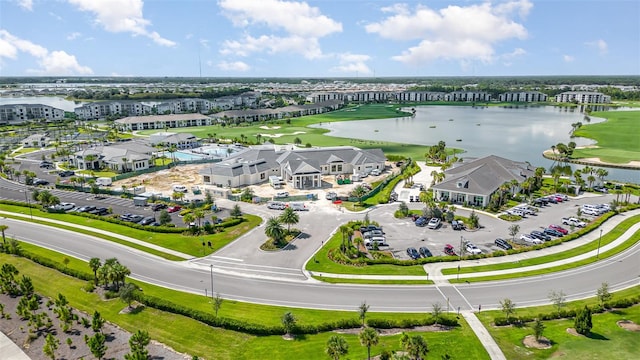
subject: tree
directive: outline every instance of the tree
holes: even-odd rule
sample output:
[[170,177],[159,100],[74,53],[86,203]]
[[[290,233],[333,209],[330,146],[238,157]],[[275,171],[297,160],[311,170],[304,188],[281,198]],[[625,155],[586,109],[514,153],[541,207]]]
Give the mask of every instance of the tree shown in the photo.
[[50,333],[46,335],[45,342],[43,349],[44,354],[49,357],[53,360],[55,360],[55,351],[58,349],[60,342],[53,334]]
[[548,296],[549,298],[557,309],[557,312],[560,313],[563,307],[566,306],[566,296],[563,291],[557,291],[553,290],[549,292]]
[[410,358],[416,360],[422,359],[422,356],[427,354],[428,350],[427,343],[421,335],[410,335],[404,332],[403,332],[400,339],[400,343],[403,349],[408,353]]
[[165,225],[171,223],[172,219],[170,214],[165,210],[161,210],[159,217],[159,222],[161,225]]
[[242,212],[239,205],[237,204],[235,204],[230,213],[230,214],[233,218],[237,218],[242,216]]
[[122,287],[119,292],[119,296],[122,301],[123,301],[127,304],[128,308],[131,308],[131,304],[135,298],[136,293],[139,289],[132,283],[128,283]]
[[129,342],[131,353],[125,355],[125,360],[130,360],[147,359],[149,354],[146,348],[150,342],[150,337],[147,331],[138,330],[130,337]]
[[359,185],[352,190],[351,195],[351,196],[359,198],[358,199],[358,204],[361,205],[362,203],[362,197],[369,191],[363,187],[365,186]]
[[476,229],[474,228],[479,228],[480,224],[479,223],[479,218],[477,214],[472,210],[469,216],[469,221],[471,228]]
[[362,330],[359,334],[359,338],[361,345],[367,347],[367,359],[370,360],[371,358],[371,347],[378,344],[379,340],[378,332],[374,328],[367,327]]
[[403,217],[407,217],[409,214],[409,209],[406,203],[404,202],[400,202],[398,207],[398,211]]
[[285,236],[285,232],[283,227],[282,227],[280,219],[276,217],[272,217],[267,220],[265,227],[265,233],[268,237],[272,238],[275,244],[280,244],[284,240]]
[[107,348],[105,344],[106,338],[104,334],[97,332],[93,336],[89,337],[85,335],[85,341],[89,348],[92,354],[98,359],[102,359],[106,352]]
[[434,319],[434,325],[437,325],[439,321],[440,317],[442,313],[442,305],[438,302],[433,304],[432,305],[432,316]]
[[365,324],[366,315],[370,307],[370,306],[366,304],[366,301],[363,301],[359,307],[358,309],[359,317],[362,322],[362,325],[364,328]]
[[510,225],[508,229],[509,233],[509,234],[512,238],[512,240],[514,240],[516,235],[518,234],[520,230],[520,226],[517,224],[512,224],[514,225]]
[[589,307],[585,305],[584,309],[578,311],[575,318],[574,323],[575,330],[580,334],[585,335],[589,335],[592,328],[592,313]]
[[92,319],[91,326],[93,331],[97,333],[99,333],[100,332],[105,321],[97,310],[95,310]]
[[190,226],[191,226],[190,224],[194,222],[195,218],[195,217],[192,213],[188,213],[183,216],[183,221],[185,225]]
[[94,274],[94,282],[98,282],[97,272],[100,267],[102,266],[101,261],[99,258],[95,257],[93,258],[91,258],[89,262],[89,265]]
[[537,318],[533,326],[534,334],[537,341],[540,341],[543,336],[543,334],[545,327],[542,321],[538,318]]
[[218,312],[221,307],[223,302],[223,298],[221,297],[219,293],[216,293],[216,297],[213,299],[213,303],[212,303],[215,315],[216,318],[218,316]]
[[0,231],[2,235],[3,245],[7,246],[6,245],[6,241],[5,232],[9,227],[8,225],[0,225]]
[[507,298],[504,299],[500,301],[501,311],[504,312],[508,322],[510,323],[510,319],[511,315],[515,313],[515,303],[513,303],[511,299]]
[[280,222],[287,225],[287,233],[290,233],[290,226],[293,225],[298,224],[299,220],[299,216],[291,207],[287,207],[281,214],[279,218]]
[[343,355],[347,355],[349,346],[347,342],[343,336],[333,335],[327,340],[325,352],[331,359],[338,360]]
[[285,312],[281,318],[281,322],[285,331],[285,335],[289,336],[293,331],[294,330],[296,325],[296,321],[297,321],[294,315],[290,312]]
[[604,306],[604,303],[610,301],[613,296],[614,295],[609,292],[609,285],[606,281],[601,284],[601,287],[597,289],[597,297],[600,302],[601,305]]

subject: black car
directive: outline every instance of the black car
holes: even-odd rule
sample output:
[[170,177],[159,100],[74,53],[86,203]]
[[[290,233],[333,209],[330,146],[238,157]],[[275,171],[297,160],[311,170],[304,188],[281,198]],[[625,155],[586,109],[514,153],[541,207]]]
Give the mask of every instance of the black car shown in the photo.
[[375,230],[381,231],[384,234],[381,227],[373,225],[368,225],[366,226],[360,227],[360,232],[363,233]]
[[153,211],[157,211],[168,208],[167,207],[167,205],[163,203],[155,203],[151,205],[151,210]]
[[49,183],[50,182],[44,179],[36,178],[34,180],[33,178],[32,184],[37,186],[38,185],[48,185]]
[[541,207],[546,206],[549,202],[549,200],[545,198],[538,198],[533,201],[534,205],[537,206]]
[[419,253],[422,257],[426,258],[427,257],[431,257],[433,256],[429,249],[425,247],[420,247],[419,249]]
[[415,260],[420,258],[420,254],[418,252],[415,248],[411,247],[412,248],[407,248],[407,253],[411,259]]
[[61,171],[57,174],[61,177],[67,177],[75,175],[75,172],[71,170],[64,170],[62,171]]
[[47,161],[42,161],[39,166],[41,168],[53,168],[54,166],[55,165],[51,162]]
[[101,216],[109,213],[109,211],[108,209],[104,207],[100,207],[90,211],[88,213]]
[[142,219],[138,224],[143,225],[150,225],[154,223],[155,222],[155,218],[153,217],[146,217]]
[[530,235],[535,238],[545,241],[550,241],[551,239],[552,238],[548,235],[540,231],[531,231]]
[[543,231],[544,234],[556,237],[562,237],[563,235],[562,233],[554,229],[549,228],[545,228]]
[[83,206],[78,208],[76,211],[77,212],[81,213],[88,212],[92,211],[96,209],[96,207],[94,206],[86,205],[88,206]]
[[495,245],[504,250],[511,250],[512,248],[511,244],[510,244],[505,240],[501,238],[497,238],[495,241]]
[[415,221],[415,225],[421,227],[423,227],[427,225],[428,224],[428,220],[424,217],[420,217]]

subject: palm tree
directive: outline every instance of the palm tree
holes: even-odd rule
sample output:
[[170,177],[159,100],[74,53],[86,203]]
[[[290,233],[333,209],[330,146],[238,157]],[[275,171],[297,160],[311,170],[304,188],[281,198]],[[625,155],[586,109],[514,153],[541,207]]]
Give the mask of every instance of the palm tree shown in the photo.
[[0,225],[0,231],[2,235],[3,242],[3,246],[4,244],[6,247],[6,242],[5,231],[10,227],[7,225]]
[[371,358],[370,353],[371,347],[377,345],[379,341],[378,332],[374,329],[369,327],[365,327],[359,334],[359,338],[361,345],[367,347],[367,355],[368,353],[367,359],[370,360]]
[[367,191],[362,185],[358,185],[357,187],[353,189],[351,195],[358,198],[358,204],[361,205],[362,203],[362,198],[367,192]]
[[348,352],[348,344],[344,337],[337,335],[332,335],[328,340],[326,346],[325,352],[331,359],[335,360],[339,360],[342,355],[346,355]]
[[198,209],[193,212],[194,217],[196,220],[198,224],[198,227],[201,227],[201,220],[204,219],[204,211],[200,209]]
[[283,239],[285,234],[280,221],[277,217],[272,217],[268,219],[265,228],[265,233],[268,237],[272,238],[275,244],[279,244]]
[[89,265],[92,270],[94,274],[94,280],[96,283],[98,279],[97,274],[98,269],[102,266],[100,259],[96,257],[90,259]]
[[596,179],[593,175],[589,175],[587,178],[587,181],[589,185],[589,188],[592,188],[593,183],[597,180]]
[[194,214],[190,213],[188,213],[183,216],[183,222],[187,225],[189,226],[195,219]]
[[401,345],[409,355],[410,359],[418,360],[422,359],[422,356],[427,354],[428,350],[427,343],[421,335],[413,335],[411,336],[403,332],[400,341]]
[[341,247],[343,252],[345,252],[347,248],[347,239],[349,239],[353,233],[353,229],[350,227],[346,225],[341,225],[339,229],[342,235],[342,242]]
[[596,176],[601,180],[599,181],[604,182],[604,178],[609,175],[609,174],[607,170],[602,168],[598,168],[596,171]]
[[287,225],[287,233],[290,233],[290,226],[293,225],[297,224],[299,221],[299,216],[291,207],[287,207],[282,213],[279,218],[280,222]]
[[366,315],[370,307],[366,302],[362,302],[358,309],[359,314],[359,318],[361,319],[363,328],[365,325],[365,323]]

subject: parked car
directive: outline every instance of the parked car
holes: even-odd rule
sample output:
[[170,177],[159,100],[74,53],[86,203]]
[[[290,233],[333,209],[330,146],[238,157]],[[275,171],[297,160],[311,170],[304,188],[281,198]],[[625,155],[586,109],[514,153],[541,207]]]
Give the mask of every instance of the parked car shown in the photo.
[[375,225],[369,224],[370,225],[360,227],[360,232],[363,233],[370,231],[376,230],[381,231],[384,235],[384,233],[381,227]]
[[362,234],[363,238],[365,239],[375,237],[383,237],[385,233],[380,230],[371,230],[363,233]]
[[428,224],[428,220],[427,219],[423,217],[419,217],[415,222],[415,225],[421,227],[423,227],[427,225]]
[[53,168],[54,166],[54,164],[52,162],[44,160],[43,162],[42,160],[39,166],[41,168]]
[[569,197],[565,194],[564,194],[557,193],[552,195],[556,197],[557,198],[559,198],[563,201],[568,201],[569,199]]
[[287,192],[280,192],[276,193],[274,197],[277,198],[284,198],[289,197],[289,193]]
[[326,199],[329,200],[333,200],[337,197],[337,193],[333,192],[328,192],[326,195]]
[[101,216],[106,215],[110,212],[109,211],[106,207],[101,207],[90,211],[88,213]]
[[419,250],[420,255],[425,258],[430,257],[434,256],[433,255],[429,249],[425,247],[420,247]]
[[34,178],[32,181],[32,185],[37,185],[35,186],[42,185],[48,185],[49,183],[50,182],[44,179],[38,178]]
[[452,245],[448,244],[446,244],[444,248],[444,252],[446,255],[455,256],[456,254]]
[[538,198],[533,201],[533,203],[534,205],[540,207],[546,206],[549,202],[549,200],[545,198]]
[[552,224],[548,226],[550,227],[548,228],[553,229],[563,234],[563,235],[567,235],[568,234],[568,230],[558,225]]
[[172,213],[180,211],[182,209],[181,206],[177,205],[173,205],[175,206],[170,206],[167,208],[167,212],[170,213]]
[[73,203],[67,203],[63,202],[49,207],[51,210],[58,211],[67,211],[71,210],[75,208],[75,204]]
[[523,234],[520,236],[520,240],[532,244],[542,244],[543,242],[542,240],[534,238],[534,237],[529,234]]
[[521,209],[517,208],[513,208],[506,211],[509,215],[519,216],[524,218],[526,217],[526,213]]
[[185,193],[189,191],[185,185],[177,184],[172,186],[172,191],[175,192],[180,192]]
[[545,199],[550,203],[557,204],[559,202],[555,196],[547,196]]
[[436,218],[431,218],[428,223],[427,226],[429,229],[436,229],[439,227],[440,223],[440,219]]
[[504,250],[510,250],[513,248],[511,244],[510,244],[505,240],[501,238],[497,238],[495,241],[495,245]]
[[564,217],[566,218],[562,218],[562,224],[565,225],[578,227],[582,227],[581,228],[586,226],[586,223],[578,219],[573,217],[567,217],[569,218]]
[[378,246],[388,246],[387,241],[386,243],[386,238],[382,237],[371,237],[373,238],[368,238],[364,240],[364,244],[367,248],[371,248],[374,247],[374,244]]
[[451,223],[452,229],[455,230],[463,230],[464,228],[464,223],[461,221],[453,220]]
[[562,233],[557,230],[550,228],[545,228],[543,231],[543,233],[551,236],[558,237],[562,237],[563,235],[563,233]]
[[83,206],[76,209],[75,211],[80,213],[89,212],[96,209],[96,207],[95,206],[87,205],[88,206]]
[[473,255],[477,255],[482,254],[482,251],[475,245],[473,243],[467,242],[465,245],[465,251]]
[[535,238],[541,240],[546,241],[550,241],[551,239],[552,238],[548,235],[540,231],[534,230],[535,231],[531,231],[530,235]]
[[373,176],[379,176],[381,173],[380,169],[374,169],[372,170],[371,170],[370,174]]
[[145,217],[138,223],[141,225],[151,225],[155,222],[155,218],[150,216],[149,217]]
[[161,203],[153,203],[151,206],[151,210],[154,211],[158,211],[167,208],[167,204]]
[[589,208],[582,208],[581,210],[581,214],[591,216],[597,216],[601,215],[601,211],[597,209]]
[[62,171],[61,171],[57,174],[61,177],[67,177],[75,175],[75,172],[71,170],[64,170]]
[[130,214],[127,221],[134,223],[138,223],[144,219],[145,217],[141,215],[134,214]]
[[291,202],[289,205],[289,207],[295,211],[307,211],[309,210],[304,203],[300,202]]
[[412,247],[408,248],[407,249],[407,253],[411,259],[415,259],[413,260],[420,258],[420,255],[416,249]]
[[273,201],[267,203],[267,208],[277,210],[283,210],[286,208],[286,204],[282,202]]

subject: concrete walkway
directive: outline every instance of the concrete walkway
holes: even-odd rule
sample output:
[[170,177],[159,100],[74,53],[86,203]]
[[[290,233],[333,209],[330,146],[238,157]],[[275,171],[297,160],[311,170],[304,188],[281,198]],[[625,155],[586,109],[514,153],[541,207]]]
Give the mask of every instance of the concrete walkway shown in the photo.
[[7,336],[4,333],[0,332],[0,358],[4,360],[30,360],[30,358],[24,353],[20,347],[19,347]]
[[460,311],[461,314],[467,322],[478,338],[489,355],[492,360],[506,360],[505,356],[498,345],[485,327],[472,311]]
[[[185,259],[191,259],[196,257],[194,256],[169,249],[147,242],[115,233],[90,227],[67,222],[51,219],[33,216],[33,219],[39,221],[57,224],[92,232],[112,237],[149,248]],[[0,214],[11,215],[11,216],[20,217],[27,219],[31,218],[31,215],[12,213],[13,212],[0,211]],[[9,235],[8,231],[6,235]]]

